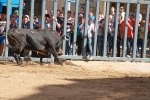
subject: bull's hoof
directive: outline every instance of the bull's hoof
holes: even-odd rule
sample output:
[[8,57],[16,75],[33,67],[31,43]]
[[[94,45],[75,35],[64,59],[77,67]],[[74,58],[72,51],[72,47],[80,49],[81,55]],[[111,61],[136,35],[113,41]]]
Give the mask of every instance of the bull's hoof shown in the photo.
[[63,65],[63,62],[59,60],[60,61],[58,61],[60,65]]
[[17,60],[17,63],[18,65],[22,65],[23,63],[23,61],[20,57],[18,62]]

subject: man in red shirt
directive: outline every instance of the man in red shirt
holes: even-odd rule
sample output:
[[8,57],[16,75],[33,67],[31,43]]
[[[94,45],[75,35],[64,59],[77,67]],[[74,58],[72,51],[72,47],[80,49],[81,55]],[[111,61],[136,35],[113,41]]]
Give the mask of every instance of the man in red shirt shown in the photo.
[[[133,37],[133,29],[134,25],[133,20],[135,16],[131,15],[131,18],[127,20],[129,21],[125,22],[125,20],[121,23],[120,28],[120,35],[122,39],[124,36],[124,26],[126,25],[128,27],[127,36],[127,57],[130,58],[130,49],[132,45]],[[133,19],[132,20],[132,18],[133,18]]]
[[150,16],[149,14],[149,20],[148,27],[148,31],[149,41],[150,39]]

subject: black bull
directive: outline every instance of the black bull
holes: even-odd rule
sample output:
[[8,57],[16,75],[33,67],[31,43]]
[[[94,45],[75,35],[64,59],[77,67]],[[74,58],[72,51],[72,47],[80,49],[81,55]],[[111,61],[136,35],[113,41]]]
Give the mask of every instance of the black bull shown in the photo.
[[59,60],[56,50],[56,49],[60,48],[63,39],[66,39],[65,36],[59,37],[61,36],[57,35],[56,31],[51,30],[39,29],[35,30],[31,29],[9,29],[8,32],[7,36],[9,44],[8,46],[6,43],[6,47],[7,46],[13,50],[14,52],[14,57],[18,65],[21,65],[22,63],[22,59],[20,58],[20,54],[22,50],[29,51],[34,51],[39,53],[40,57],[40,62],[42,65],[42,61],[43,55],[49,54],[47,53],[51,52],[57,61],[61,64],[63,63]]

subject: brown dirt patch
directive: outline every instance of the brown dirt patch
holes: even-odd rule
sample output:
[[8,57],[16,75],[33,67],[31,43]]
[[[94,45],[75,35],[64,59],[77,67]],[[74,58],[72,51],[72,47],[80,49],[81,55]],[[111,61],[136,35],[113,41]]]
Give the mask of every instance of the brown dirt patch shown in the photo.
[[49,64],[40,65],[33,62],[25,63],[24,66],[18,66],[12,62],[0,62],[0,100],[149,100],[150,94],[150,63],[141,63],[119,62],[114,62],[92,61],[88,62],[80,61],[67,61],[64,66]]

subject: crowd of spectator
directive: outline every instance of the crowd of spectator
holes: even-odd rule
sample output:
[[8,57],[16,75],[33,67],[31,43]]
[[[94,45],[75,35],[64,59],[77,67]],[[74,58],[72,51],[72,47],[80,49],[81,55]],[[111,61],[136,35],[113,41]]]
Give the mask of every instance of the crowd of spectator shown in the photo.
[[[76,42],[77,46],[76,53],[78,55],[82,55],[82,52],[83,38],[85,38],[85,32],[86,32],[87,32],[87,37],[86,35],[87,41],[87,57],[89,54],[89,59],[91,60],[93,56],[93,48],[94,42],[93,44],[94,39],[95,31],[98,30],[97,35],[97,52],[98,50],[97,56],[103,56],[104,40],[105,26],[106,16],[105,16],[101,13],[99,13],[96,17],[96,9],[93,8],[91,12],[89,12],[88,20],[88,24],[86,25],[85,25],[85,12],[84,7],[80,7],[78,16],[77,29],[77,33],[74,33],[74,25],[75,19],[74,21],[75,14],[70,11],[67,12],[67,23],[66,36],[68,39],[68,41],[66,41],[66,51],[64,54],[68,55],[72,55],[73,34],[77,34]],[[130,57],[130,52],[132,48],[134,35],[138,36],[137,42],[136,55],[138,57],[143,57],[142,53],[145,33],[144,34],[145,26],[145,21],[143,17],[142,19],[142,14],[139,14],[138,27],[137,34],[134,34],[135,14],[135,9],[134,11],[129,13],[129,16],[128,21],[125,21],[125,16],[124,7],[120,6],[119,12],[118,23],[117,46],[117,57],[121,56],[120,48],[123,43],[124,33],[124,25],[128,26],[127,35],[127,51],[126,55],[129,59]],[[57,9],[57,16],[53,16],[53,12],[51,9],[48,13],[47,9],[45,12],[45,16],[44,29],[52,29],[53,21],[56,21],[56,31],[59,36],[63,35],[64,29],[64,8],[63,6],[61,10]],[[112,52],[114,43],[112,42],[114,41],[115,25],[116,17],[115,8],[111,6],[110,11],[108,18],[108,23],[107,42],[107,46],[106,48],[108,57],[112,56],[111,53]],[[1,57],[4,53],[5,49],[5,45],[4,45],[6,38],[5,40],[6,24],[6,12],[1,12],[0,17],[0,55]],[[16,10],[12,13],[14,14],[10,16],[10,28],[18,28],[18,10]],[[21,27],[26,29],[30,29],[30,19],[29,15],[24,15],[22,18],[22,25]],[[40,29],[41,27],[41,20],[38,19],[36,15],[34,15],[33,20],[33,28],[36,29]],[[150,21],[149,19],[148,30],[148,39],[150,39]],[[13,56],[14,52],[10,49],[9,48],[8,56]],[[97,30],[95,24],[96,18],[97,17],[98,17],[98,28]],[[36,52],[32,52],[32,56],[38,57]],[[62,53],[61,48],[60,47],[60,52],[57,53]],[[138,51],[141,46],[141,52]],[[86,26],[87,26],[87,30],[85,31],[85,27]]]

